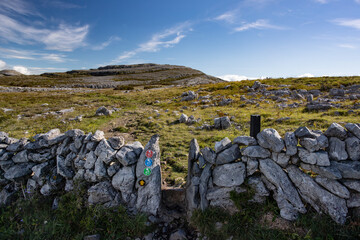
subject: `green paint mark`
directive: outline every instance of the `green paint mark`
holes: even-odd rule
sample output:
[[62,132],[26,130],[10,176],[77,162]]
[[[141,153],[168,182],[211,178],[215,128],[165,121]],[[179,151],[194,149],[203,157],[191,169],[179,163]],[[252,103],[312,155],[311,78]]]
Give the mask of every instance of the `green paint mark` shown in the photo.
[[144,175],[149,176],[151,173],[151,169],[149,168],[145,168],[144,171]]

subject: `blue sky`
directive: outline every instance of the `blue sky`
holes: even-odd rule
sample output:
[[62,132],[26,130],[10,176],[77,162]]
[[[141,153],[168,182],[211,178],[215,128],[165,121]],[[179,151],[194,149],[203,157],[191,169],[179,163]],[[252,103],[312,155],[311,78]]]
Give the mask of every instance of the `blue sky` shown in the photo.
[[150,62],[154,63],[182,65],[198,69],[208,74],[232,80],[272,77],[322,76],[360,75],[360,0],[191,0],[174,1],[170,0],[135,0],[129,1],[115,0],[0,0],[0,69],[11,68],[26,73],[38,74],[44,72],[65,71],[75,69],[87,69],[112,64],[129,64]]

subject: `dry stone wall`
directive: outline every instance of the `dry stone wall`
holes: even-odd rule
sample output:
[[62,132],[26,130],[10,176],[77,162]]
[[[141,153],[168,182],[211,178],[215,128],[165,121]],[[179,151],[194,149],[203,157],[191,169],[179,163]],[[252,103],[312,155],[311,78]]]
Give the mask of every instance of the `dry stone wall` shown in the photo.
[[325,132],[310,130],[306,127],[301,127],[293,132],[287,132],[283,139],[275,129],[265,129],[258,134],[256,138],[245,136],[240,136],[231,141],[228,137],[215,144],[214,149],[207,147],[200,149],[196,139],[191,140],[188,161],[188,173],[186,193],[187,210],[189,215],[196,209],[205,209],[210,206],[221,207],[231,212],[238,211],[230,197],[230,192],[234,191],[240,193],[246,191],[244,184],[245,180],[255,192],[252,201],[261,203],[265,201],[267,197],[271,196],[275,199],[280,210],[280,216],[288,220],[296,220],[299,213],[303,214],[307,212],[305,205],[311,205],[317,212],[327,214],[337,223],[344,224],[350,211],[356,212],[360,207],[360,124],[347,123],[344,127],[334,122]]
[[121,204],[126,206],[132,212],[141,212],[156,215],[159,209],[161,198],[161,181],[159,135],[153,135],[145,147],[139,142],[125,144],[123,137],[113,137],[106,140],[102,131],[86,134],[78,129],[70,130],[62,134],[59,129],[53,129],[47,133],[34,136],[31,141],[24,138],[19,140],[9,137],[5,132],[0,132],[0,205],[10,204],[18,195],[31,195],[37,192],[46,196],[55,196],[74,189],[74,183],[84,181],[88,187],[87,194],[89,204],[102,204],[109,207]]

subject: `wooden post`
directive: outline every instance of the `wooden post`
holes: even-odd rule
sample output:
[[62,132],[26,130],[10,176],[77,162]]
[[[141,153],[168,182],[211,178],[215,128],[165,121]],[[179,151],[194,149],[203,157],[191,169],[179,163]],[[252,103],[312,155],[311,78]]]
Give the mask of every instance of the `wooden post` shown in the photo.
[[260,132],[261,126],[261,116],[259,115],[251,115],[250,130],[250,136],[256,138],[257,138],[257,134]]

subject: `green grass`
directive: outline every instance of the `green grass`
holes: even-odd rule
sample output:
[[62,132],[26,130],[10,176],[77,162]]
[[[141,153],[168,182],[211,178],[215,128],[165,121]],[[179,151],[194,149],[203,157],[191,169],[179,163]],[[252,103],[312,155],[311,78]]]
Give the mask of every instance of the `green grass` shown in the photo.
[[124,207],[118,207],[105,209],[101,205],[95,206],[86,206],[86,199],[84,199],[82,194],[68,193],[61,197],[58,209],[52,211],[52,199],[48,197],[36,196],[29,200],[20,199],[10,206],[0,208],[0,239],[83,239],[84,236],[94,234],[100,234],[102,239],[124,239],[129,236],[132,239],[142,236],[151,231],[152,227],[146,227],[147,216],[143,215],[129,216]]

